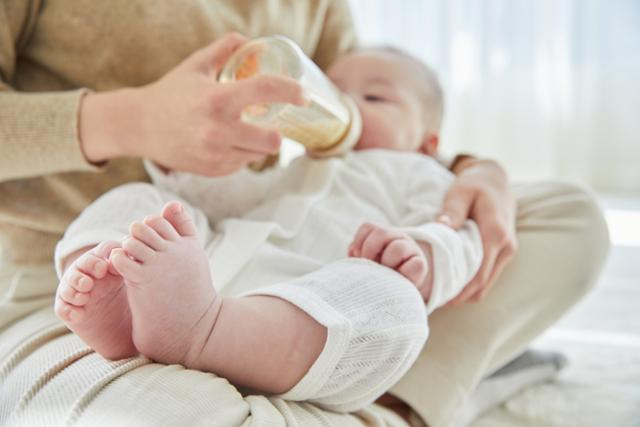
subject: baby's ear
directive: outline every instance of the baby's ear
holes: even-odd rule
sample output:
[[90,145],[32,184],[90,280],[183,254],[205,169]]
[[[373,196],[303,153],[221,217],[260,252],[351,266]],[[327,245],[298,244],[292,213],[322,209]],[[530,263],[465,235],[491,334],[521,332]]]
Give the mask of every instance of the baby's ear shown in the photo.
[[437,133],[425,132],[422,142],[421,146],[419,148],[419,152],[432,157],[436,155],[439,142],[439,136]]

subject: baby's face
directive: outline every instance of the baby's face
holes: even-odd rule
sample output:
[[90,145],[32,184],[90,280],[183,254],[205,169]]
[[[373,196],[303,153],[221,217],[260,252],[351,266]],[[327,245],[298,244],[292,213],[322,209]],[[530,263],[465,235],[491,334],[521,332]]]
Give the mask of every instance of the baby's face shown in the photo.
[[358,106],[362,116],[363,128],[361,137],[355,148],[357,150],[379,148],[408,151],[417,151],[421,146],[425,137],[424,116],[424,108],[419,95],[422,87],[414,66],[403,58],[390,52],[372,50],[356,52],[342,56],[328,70],[328,76],[341,91],[351,96]]

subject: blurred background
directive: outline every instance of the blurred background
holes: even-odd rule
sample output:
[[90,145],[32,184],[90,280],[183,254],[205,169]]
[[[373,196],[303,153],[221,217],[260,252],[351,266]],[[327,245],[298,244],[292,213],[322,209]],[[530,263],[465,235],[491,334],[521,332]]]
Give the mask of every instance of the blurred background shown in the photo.
[[423,60],[437,71],[446,94],[446,105],[442,149],[446,153],[465,151],[495,158],[501,161],[515,179],[562,177],[585,182],[598,191],[640,194],[640,0],[404,0],[400,2],[381,0],[352,0],[352,11],[363,44],[391,44],[400,46]]
[[443,154],[469,153],[498,160],[515,180],[563,179],[592,188],[605,210],[613,246],[605,271],[596,289],[564,319],[534,343],[534,347],[563,351],[571,361],[556,381],[526,389],[475,422],[473,427],[539,426],[640,426],[640,0],[349,0],[362,45],[393,45],[403,48],[431,65],[438,73],[446,95],[445,116],[440,148]]

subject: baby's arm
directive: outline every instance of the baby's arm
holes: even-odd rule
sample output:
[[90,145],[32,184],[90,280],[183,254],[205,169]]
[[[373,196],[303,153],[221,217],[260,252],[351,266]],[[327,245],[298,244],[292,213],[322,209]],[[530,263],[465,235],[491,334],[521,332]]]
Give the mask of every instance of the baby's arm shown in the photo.
[[[455,297],[471,279],[479,267],[482,257],[482,245],[477,228],[473,222],[467,221],[462,228],[456,230],[435,221],[446,192],[453,181],[453,175],[429,157],[416,155],[412,157],[389,156],[386,160],[373,163],[380,175],[388,178],[383,181],[389,185],[389,191],[397,193],[399,188],[405,190],[396,197],[398,216],[394,219],[393,227],[368,224],[362,226],[355,237],[350,254],[370,259],[396,270],[415,284],[427,303],[427,312],[432,311]],[[360,255],[354,254],[353,249],[361,249]],[[363,252],[362,245],[370,247]]]
[[444,197],[454,178],[452,174],[430,158],[422,157],[406,168],[405,181],[402,188],[406,189],[405,195],[406,207],[399,229],[417,241],[429,245],[431,252],[430,260],[432,263],[433,279],[431,292],[426,311],[430,312],[454,298],[473,277],[479,268],[483,255],[481,238],[476,224],[472,221],[466,221],[462,227],[457,230],[435,221],[441,207]]
[[419,242],[428,246],[430,250],[429,258],[432,274],[431,290],[427,304],[427,314],[454,298],[474,276],[480,266],[482,258],[482,242],[476,225],[468,220],[460,230],[455,230],[443,224],[432,222],[419,225],[399,228],[400,230]]
[[438,223],[429,223],[414,227],[399,228],[366,223],[358,230],[349,249],[349,255],[369,259],[394,270],[403,275],[415,285],[426,303],[428,313],[452,299],[473,276],[479,267],[482,255],[480,238],[476,226],[469,222],[460,232]]

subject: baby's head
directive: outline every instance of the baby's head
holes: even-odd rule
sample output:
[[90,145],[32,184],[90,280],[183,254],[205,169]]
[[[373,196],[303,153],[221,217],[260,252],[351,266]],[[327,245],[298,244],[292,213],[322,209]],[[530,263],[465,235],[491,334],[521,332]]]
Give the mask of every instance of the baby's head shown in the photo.
[[362,135],[355,148],[357,150],[380,148],[407,151],[417,151],[433,156],[436,152],[443,111],[443,96],[441,87],[434,72],[423,63],[411,56],[397,49],[384,47],[363,49],[346,54],[337,59],[327,72],[329,77],[339,89],[352,97],[358,106],[362,115],[363,127]]

